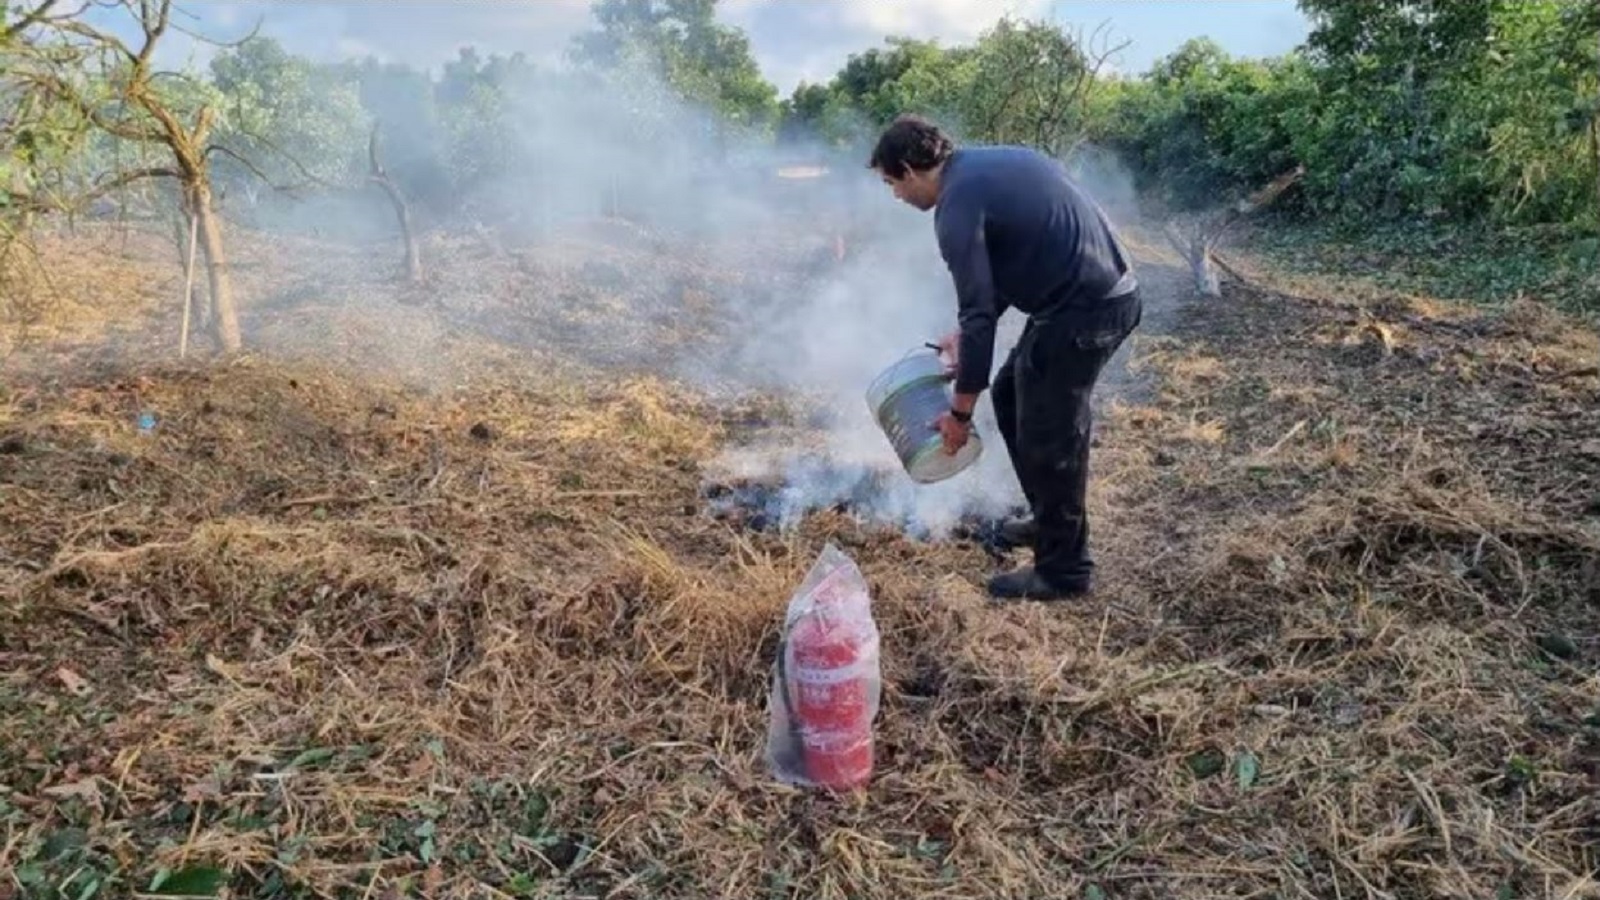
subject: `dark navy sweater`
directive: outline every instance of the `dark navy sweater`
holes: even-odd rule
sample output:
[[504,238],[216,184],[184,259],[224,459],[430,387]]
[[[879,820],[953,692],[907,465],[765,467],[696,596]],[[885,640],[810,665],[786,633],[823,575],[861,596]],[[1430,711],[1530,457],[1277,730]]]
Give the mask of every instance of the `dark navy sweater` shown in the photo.
[[1109,298],[1127,295],[1136,287],[1128,260],[1097,205],[1069,178],[1060,162],[1025,147],[984,146],[958,149],[944,167],[934,222],[940,250],[955,283],[960,328],[959,367],[954,387],[957,393],[975,394],[988,387],[998,319],[1010,307],[1035,317],[1091,310]]

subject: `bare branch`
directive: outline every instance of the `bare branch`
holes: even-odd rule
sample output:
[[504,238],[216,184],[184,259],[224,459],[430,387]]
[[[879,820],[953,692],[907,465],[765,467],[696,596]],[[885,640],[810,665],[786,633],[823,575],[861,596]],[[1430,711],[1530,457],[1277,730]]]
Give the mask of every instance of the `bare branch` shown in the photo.
[[151,19],[150,0],[141,0],[141,23],[144,28],[145,42],[136,59],[136,65],[142,70],[146,70],[159,40],[166,31],[170,16],[172,0],[158,0],[160,5],[152,24]]
[[1207,250],[1216,245],[1222,236],[1247,216],[1271,204],[1285,191],[1300,180],[1305,173],[1305,168],[1303,164],[1273,179],[1270,183],[1246,197],[1229,210],[1220,221],[1213,225],[1205,242]]
[[202,106],[197,112],[194,126],[191,133],[193,142],[201,146],[205,143],[215,123],[215,109],[208,104]]
[[1263,188],[1249,195],[1241,205],[1241,212],[1250,213],[1265,207],[1273,202],[1290,187],[1301,180],[1306,172],[1304,164],[1298,164],[1294,169],[1279,176]]
[[386,173],[380,161],[379,154],[379,138],[381,125],[380,121],[375,120],[369,138],[369,160],[372,177],[380,179],[386,177]]
[[270,177],[260,170],[252,161],[228,147],[224,145],[215,144],[207,147],[205,152],[207,157],[214,153],[220,153],[237,161],[270,186],[273,186]]
[[27,13],[15,24],[6,28],[5,35],[8,39],[15,37],[33,25],[45,20],[51,8],[57,4],[60,0],[45,0],[42,4],[31,12]]
[[40,72],[18,73],[19,79],[71,106],[78,113],[97,127],[114,136],[127,140],[144,143],[163,141],[162,133],[152,129],[139,127],[136,123],[118,119],[108,116],[93,104],[74,87],[58,76]]
[[[1223,236],[1240,221],[1271,203],[1305,174],[1304,165],[1299,165],[1236,203],[1212,214],[1198,216],[1187,224],[1187,240],[1170,221],[1163,225],[1162,232],[1172,246],[1190,266],[1195,279],[1196,290],[1201,296],[1220,297],[1220,284],[1213,266],[1219,263],[1214,251]],[[1234,272],[1223,265],[1224,270],[1237,277]]]
[[[182,168],[192,174],[199,172],[204,160],[204,152],[193,134],[185,130],[175,114],[149,89],[148,81],[141,79],[130,92],[130,97],[159,123],[164,133],[161,139],[167,144],[177,158]],[[208,117],[203,107],[197,127],[205,126]]]
[[235,40],[228,40],[211,37],[177,23],[171,23],[169,27],[173,31],[183,34],[193,39],[221,49],[237,49],[257,37],[264,22],[264,17],[258,17],[255,23],[244,36]]
[[152,84],[158,79],[172,79],[186,82],[193,87],[201,89],[207,87],[205,82],[191,74],[183,72],[162,70],[150,73],[148,79]]
[[[268,138],[242,128],[236,128],[240,133],[254,141],[258,142],[284,159],[297,170],[309,183],[313,183],[332,190],[342,190],[343,186],[330,182],[310,171],[295,155],[290,153]],[[237,159],[239,158],[238,153],[226,149],[221,151]],[[207,154],[213,151],[209,148]]]
[[167,178],[182,179],[182,173],[175,169],[163,167],[151,167],[128,171],[108,180],[69,200],[47,199],[34,194],[22,192],[8,191],[3,194],[7,205],[30,212],[70,212],[82,210],[101,197],[137,182],[155,178]]
[[207,147],[205,153],[208,158],[213,153],[220,153],[238,162],[269,187],[274,190],[293,195],[303,191],[312,184],[332,189],[338,189],[338,185],[334,185],[311,176],[309,182],[297,184],[277,184],[251,160],[225,145],[214,144]]
[[136,61],[137,57],[130,47],[120,39],[101,30],[78,20],[67,20],[54,23],[54,27],[60,31],[88,39],[97,44],[103,49],[109,50],[125,57],[130,61]]
[[379,137],[381,122],[374,121],[368,147],[371,171],[368,180],[379,185],[388,196],[394,208],[405,245],[405,263],[408,279],[413,285],[424,281],[419,247],[411,224],[409,207],[398,185],[388,175],[381,162],[379,155]]
[[1180,236],[1171,222],[1163,223],[1162,231],[1163,235],[1168,241],[1170,246],[1182,257],[1187,260],[1189,256],[1189,250],[1187,244]]

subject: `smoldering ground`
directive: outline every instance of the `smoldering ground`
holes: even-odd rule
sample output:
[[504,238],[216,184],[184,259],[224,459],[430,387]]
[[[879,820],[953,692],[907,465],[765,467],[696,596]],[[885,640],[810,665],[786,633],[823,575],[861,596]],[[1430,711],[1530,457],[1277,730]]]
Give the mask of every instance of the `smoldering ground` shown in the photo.
[[[785,489],[768,495],[767,517],[790,524],[807,510],[844,506],[867,521],[894,526],[916,535],[942,536],[975,519],[991,521],[1025,506],[986,391],[975,414],[976,433],[986,449],[972,468],[945,482],[918,486],[905,474],[867,404],[866,388],[881,371],[955,328],[957,301],[933,234],[932,216],[899,204],[870,172],[859,178],[841,177],[840,200],[862,237],[850,256],[813,279],[763,303],[744,306],[727,356],[716,359],[717,370],[734,373],[740,382],[811,398],[816,410],[811,420],[822,433],[813,446],[797,449],[788,435],[730,450],[721,460],[729,477],[781,484]],[[1135,221],[1139,212],[1129,177],[1111,155],[1092,151],[1069,160],[1069,169],[1120,224]],[[1012,311],[1002,318],[993,359],[998,369],[1021,332],[1022,316]],[[1119,354],[1098,399],[1102,406],[1125,386],[1126,349]],[[846,158],[835,163],[861,167],[860,161]]]
[[[956,327],[956,299],[934,237],[932,215],[900,204],[865,164],[875,130],[864,126],[853,143],[841,148],[802,138],[776,142],[682,99],[642,66],[610,74],[523,67],[498,85],[496,127],[471,144],[399,101],[382,106],[383,145],[399,167],[422,173],[428,152],[467,154],[476,174],[446,212],[417,197],[417,215],[430,277],[419,302],[514,349],[558,350],[601,367],[640,367],[712,395],[762,392],[794,398],[808,406],[808,438],[798,445],[793,434],[745,435],[712,466],[707,478],[762,481],[782,487],[782,507],[772,517],[787,524],[806,511],[847,504],[854,514],[916,534],[941,536],[967,518],[999,518],[1023,500],[985,394],[975,419],[984,454],[971,469],[940,485],[917,485],[906,476],[866,404],[866,388],[881,370]],[[371,277],[371,262],[399,255],[393,215],[380,191],[366,190],[303,203],[271,195],[255,216],[277,230],[314,234],[327,245],[347,247],[343,277],[333,263],[302,253],[291,262],[312,290],[337,288],[342,312],[370,312],[385,327],[364,346],[364,360],[404,360],[436,383],[453,383],[453,367],[438,347],[447,331],[355,283]],[[1068,163],[1119,225],[1138,216],[1132,183],[1113,156],[1084,147]],[[1021,330],[1020,314],[1004,316],[993,359],[1000,365]],[[705,300],[715,311],[691,317],[685,307]]]

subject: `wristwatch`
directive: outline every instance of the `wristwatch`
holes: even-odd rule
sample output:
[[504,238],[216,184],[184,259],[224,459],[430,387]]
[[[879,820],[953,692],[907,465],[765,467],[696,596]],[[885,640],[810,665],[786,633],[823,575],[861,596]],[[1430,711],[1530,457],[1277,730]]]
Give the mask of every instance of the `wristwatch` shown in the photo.
[[949,411],[955,420],[964,424],[970,424],[972,420],[972,414],[969,412],[962,412],[953,408]]

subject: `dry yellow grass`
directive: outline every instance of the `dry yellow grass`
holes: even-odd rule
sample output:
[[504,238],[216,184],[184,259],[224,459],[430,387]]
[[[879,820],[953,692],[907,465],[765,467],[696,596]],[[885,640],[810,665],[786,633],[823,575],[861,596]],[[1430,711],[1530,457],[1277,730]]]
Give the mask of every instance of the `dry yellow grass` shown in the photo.
[[[1094,597],[1062,606],[988,606],[977,589],[992,564],[974,543],[921,543],[825,511],[790,534],[742,531],[708,517],[698,493],[710,460],[759,415],[717,406],[683,387],[634,374],[581,383],[499,359],[461,388],[434,394],[303,362],[160,366],[11,384],[0,408],[0,834],[0,897],[137,894],[165,871],[180,885],[222,877],[238,897],[1091,897],[1598,897],[1600,779],[1600,458],[1581,451],[1600,429],[1599,376],[1505,366],[1509,346],[1552,355],[1587,338],[1511,319],[1477,322],[1492,338],[1413,321],[1392,354],[1355,358],[1315,339],[1348,327],[1340,309],[1231,290],[1140,358],[1154,399],[1111,408],[1095,455],[1094,536],[1104,581]],[[761,767],[771,662],[787,596],[828,540],[846,549],[869,577],[882,636],[885,689],[875,782],[862,797],[831,798],[778,786]],[[1486,381],[1465,387],[1434,360],[1472,361]],[[161,417],[153,435],[136,432],[140,409]]]
[[171,263],[178,253],[155,232],[111,230],[91,224],[72,231],[50,231],[24,239],[0,241],[0,363],[12,354],[43,346],[100,344],[140,324],[162,305],[181,308],[182,270]]

